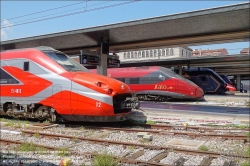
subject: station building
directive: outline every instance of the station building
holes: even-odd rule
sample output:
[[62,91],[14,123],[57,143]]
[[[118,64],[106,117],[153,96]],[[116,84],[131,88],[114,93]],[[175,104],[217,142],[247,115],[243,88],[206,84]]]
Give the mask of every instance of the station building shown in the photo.
[[188,47],[177,47],[173,48],[166,48],[148,49],[140,50],[124,52],[117,53],[121,62],[134,61],[148,60],[159,59],[163,59],[182,58],[190,58],[192,55],[192,49]]

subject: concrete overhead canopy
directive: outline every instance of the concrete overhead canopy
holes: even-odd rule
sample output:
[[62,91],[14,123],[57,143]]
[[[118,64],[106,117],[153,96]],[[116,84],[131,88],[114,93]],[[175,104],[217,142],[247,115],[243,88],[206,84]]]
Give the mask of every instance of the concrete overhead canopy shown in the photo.
[[243,4],[238,4],[207,9],[157,17],[138,20],[113,24],[75,30],[56,33],[5,41],[1,43],[1,50],[32,47],[43,46],[49,46],[66,53],[70,55],[75,54],[79,54],[79,50],[100,50],[100,38],[104,36],[109,39],[110,46],[110,50],[115,51],[137,50],[143,48],[154,48],[164,46],[183,46],[223,42],[228,41],[245,41],[249,40],[249,27],[250,23],[249,19],[250,7],[250,3],[241,3]]
[[[238,74],[245,75],[250,75],[250,55],[237,54],[237,55],[215,56],[202,57],[182,58],[160,59],[151,59],[147,60],[133,61],[134,60],[123,62],[121,63],[121,67],[128,67],[149,66],[163,66],[168,68],[176,66],[185,66],[189,63],[190,67],[206,67],[211,68],[215,71],[220,74],[234,75]],[[87,67],[90,68],[92,67]]]

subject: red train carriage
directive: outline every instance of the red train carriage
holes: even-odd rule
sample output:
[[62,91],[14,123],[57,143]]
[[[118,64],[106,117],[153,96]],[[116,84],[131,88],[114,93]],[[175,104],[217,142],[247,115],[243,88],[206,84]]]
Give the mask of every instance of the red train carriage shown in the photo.
[[[129,85],[129,86],[136,96],[141,100],[154,100],[165,101],[171,99],[199,99],[203,98],[204,94],[202,89],[192,82],[176,74],[167,68],[155,66],[149,67],[142,67],[120,68],[108,68],[108,76],[115,78]],[[95,73],[97,70],[90,70]]]
[[134,108],[139,108],[139,103],[135,97],[132,97],[132,92],[128,85],[117,80],[103,76],[91,73],[84,67],[67,56],[63,53],[49,47],[39,47],[26,49],[10,50],[1,52],[1,76],[0,80],[1,96],[1,112],[9,116],[14,117],[37,118],[41,120],[48,120],[55,122],[59,120],[80,121],[96,121],[101,122],[120,121],[125,120],[128,113]]

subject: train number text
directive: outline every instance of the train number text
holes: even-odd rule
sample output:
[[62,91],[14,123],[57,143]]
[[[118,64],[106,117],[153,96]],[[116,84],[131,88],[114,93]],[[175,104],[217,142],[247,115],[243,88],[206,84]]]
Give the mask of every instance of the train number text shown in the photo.
[[96,102],[96,107],[100,108],[101,106],[101,102]]
[[11,93],[22,93],[21,89],[11,89]]

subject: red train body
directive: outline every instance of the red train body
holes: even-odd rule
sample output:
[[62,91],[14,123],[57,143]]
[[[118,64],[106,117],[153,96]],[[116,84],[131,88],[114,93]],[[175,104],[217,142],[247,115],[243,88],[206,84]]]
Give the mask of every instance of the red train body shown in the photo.
[[[203,98],[204,94],[202,89],[192,82],[176,74],[167,68],[155,66],[149,67],[142,67],[120,68],[108,68],[108,76],[119,80],[129,85],[134,94],[141,100],[153,100],[166,101],[170,99],[199,99]],[[96,73],[96,70],[89,70],[95,73]]]
[[1,77],[0,81],[1,89],[1,113],[14,117],[37,118],[41,120],[47,119],[53,122],[60,120],[79,121],[92,121],[105,122],[126,120],[126,116],[130,112],[132,108],[139,108],[139,103],[136,98],[132,97],[132,92],[129,87],[124,83],[114,79],[92,73],[84,67],[61,52],[49,47],[39,47],[30,49],[10,50],[1,52]]

